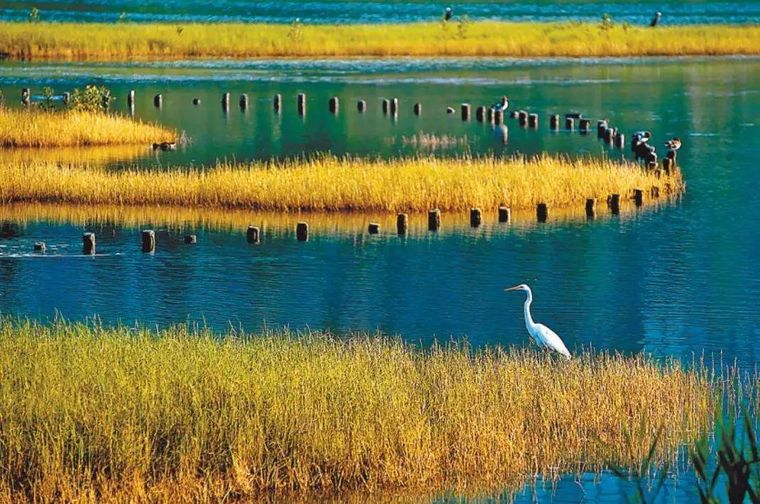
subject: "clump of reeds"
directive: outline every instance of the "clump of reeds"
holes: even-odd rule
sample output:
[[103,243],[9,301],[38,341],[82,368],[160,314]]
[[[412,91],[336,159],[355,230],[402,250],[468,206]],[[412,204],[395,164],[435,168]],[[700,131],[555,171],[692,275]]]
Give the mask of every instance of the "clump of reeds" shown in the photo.
[[177,133],[162,126],[147,123],[118,115],[99,112],[73,111],[50,112],[34,109],[14,109],[0,108],[0,147],[34,147],[32,148],[139,144],[150,145],[155,142],[174,141]]
[[643,457],[659,431],[657,460],[672,458],[677,447],[695,439],[709,427],[711,415],[722,399],[717,385],[702,366],[688,371],[676,362],[659,363],[642,355],[627,357],[602,353],[580,353],[570,362],[526,350],[491,348],[474,351],[461,343],[423,350],[394,339],[364,335],[341,339],[322,334],[294,334],[287,331],[252,335],[234,332],[223,337],[180,327],[163,331],[62,323],[45,325],[4,320],[0,326],[0,492],[11,499],[57,500],[223,498],[251,498],[262,494],[424,489],[485,485],[503,486],[539,475],[551,479],[562,474],[599,470],[607,462],[622,465],[635,463]]
[[701,55],[760,54],[760,27],[753,25],[664,26],[656,28],[609,23],[526,23],[479,21],[468,23],[465,31],[440,23],[387,24],[375,25],[304,25],[292,26],[273,24],[184,24],[179,29],[175,24],[37,23],[0,23],[0,52],[17,59],[80,59],[125,60],[139,58],[200,58],[223,57],[242,58],[284,56],[297,57],[326,56],[485,56],[540,57],[562,56],[581,57],[668,55],[672,56]]
[[535,208],[536,202],[544,202],[553,207],[582,206],[586,199],[593,197],[603,201],[611,194],[620,194],[622,199],[630,198],[635,187],[648,192],[655,185],[664,194],[680,191],[684,185],[679,170],[660,176],[635,164],[589,158],[573,159],[553,156],[507,159],[493,157],[452,159],[418,158],[375,160],[326,156],[310,160],[292,160],[281,162],[258,162],[242,165],[223,163],[207,168],[180,168],[158,171],[126,169],[115,172],[102,169],[42,163],[0,165],[0,202],[38,201],[85,204],[161,205],[243,208],[278,211],[424,211],[436,207],[442,210],[466,210],[472,207],[493,208],[505,204],[515,208]]

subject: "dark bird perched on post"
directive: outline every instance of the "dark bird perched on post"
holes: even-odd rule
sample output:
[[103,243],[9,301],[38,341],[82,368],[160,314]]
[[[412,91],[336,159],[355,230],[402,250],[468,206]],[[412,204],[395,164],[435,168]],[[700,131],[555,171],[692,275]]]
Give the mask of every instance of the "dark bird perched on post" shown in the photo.
[[504,112],[508,109],[509,105],[508,97],[506,96],[502,96],[501,100],[492,105],[491,110]]
[[453,11],[451,7],[446,7],[444,11],[444,21],[449,21],[453,16]]
[[641,131],[633,134],[632,140],[634,153],[636,159],[644,159],[649,161],[653,156],[656,160],[655,147],[648,144],[648,142],[651,138],[651,133],[648,131]]
[[661,12],[657,11],[652,19],[650,23],[650,27],[656,27],[661,18],[662,14]]
[[680,149],[682,145],[681,141],[678,137],[674,137],[674,138],[665,142],[665,146],[668,150],[666,157],[673,160],[674,164],[676,159],[676,151]]

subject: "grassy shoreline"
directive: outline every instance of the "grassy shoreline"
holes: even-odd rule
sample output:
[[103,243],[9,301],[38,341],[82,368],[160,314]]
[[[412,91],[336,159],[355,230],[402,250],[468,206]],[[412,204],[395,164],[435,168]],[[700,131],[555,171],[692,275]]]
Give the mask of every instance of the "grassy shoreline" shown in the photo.
[[724,397],[723,382],[698,364],[690,371],[671,361],[660,363],[645,357],[580,352],[572,362],[557,361],[529,350],[491,348],[476,351],[459,344],[422,350],[396,340],[360,334],[344,340],[321,334],[296,335],[286,331],[259,335],[232,333],[225,337],[180,327],[161,331],[62,323],[49,325],[3,320],[0,329],[0,493],[11,500],[153,500],[251,498],[262,495],[426,490],[444,487],[508,486],[539,475],[551,480],[565,473],[601,470],[607,462],[626,465],[639,463],[662,426],[656,460],[671,460],[678,447],[699,437],[710,427],[711,416]]
[[42,148],[142,144],[148,146],[155,142],[174,141],[177,133],[158,125],[150,124],[117,115],[95,112],[73,111],[47,112],[39,110],[24,110],[0,108],[0,148]]
[[403,56],[568,57],[682,56],[693,55],[760,55],[760,27],[725,25],[642,27],[617,24],[605,27],[597,23],[523,23],[478,21],[466,22],[369,25],[181,24],[31,23],[0,22],[0,54],[12,59],[109,60],[209,58]]
[[187,207],[234,208],[287,212],[314,211],[415,212],[438,208],[444,211],[465,211],[472,207],[492,209],[504,204],[516,209],[534,209],[537,202],[543,202],[552,207],[582,206],[587,198],[594,197],[603,203],[610,194],[620,194],[623,200],[630,198],[636,187],[648,193],[652,187],[658,187],[662,196],[680,192],[684,186],[679,169],[661,177],[634,164],[587,158],[574,160],[562,157],[545,156],[527,160],[494,158],[440,159],[433,158],[378,160],[324,156],[310,161],[260,162],[238,165],[221,163],[211,168],[175,168],[163,171],[132,169],[113,171],[97,167],[63,166],[54,163],[0,164],[0,203],[34,202],[78,204],[163,205]]

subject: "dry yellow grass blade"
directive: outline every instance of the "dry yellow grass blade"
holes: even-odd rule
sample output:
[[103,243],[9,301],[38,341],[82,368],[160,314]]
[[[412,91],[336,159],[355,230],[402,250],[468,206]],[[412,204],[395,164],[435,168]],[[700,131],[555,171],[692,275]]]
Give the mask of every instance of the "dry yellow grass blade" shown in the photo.
[[675,362],[658,363],[646,357],[579,352],[570,363],[525,350],[484,349],[475,353],[460,345],[421,350],[395,340],[359,334],[347,340],[318,334],[298,335],[285,332],[227,337],[175,328],[161,332],[60,323],[47,325],[4,320],[0,325],[0,492],[9,499],[74,500],[157,498],[166,501],[181,495],[213,499],[230,494],[242,499],[271,494],[386,490],[425,491],[440,488],[478,487],[503,488],[539,475],[551,479],[562,474],[600,470],[606,463],[635,464],[646,454],[658,430],[662,429],[656,460],[671,459],[678,447],[705,432],[722,397],[717,379],[698,364],[689,372]]
[[591,196],[604,201],[611,194],[620,194],[622,199],[630,198],[634,189],[638,187],[648,193],[652,187],[658,187],[663,195],[679,192],[684,186],[679,170],[661,177],[634,164],[587,158],[575,160],[559,157],[543,156],[531,160],[494,158],[442,159],[433,158],[381,160],[327,157],[306,161],[301,160],[272,163],[259,162],[242,165],[221,163],[209,168],[187,168],[162,171],[131,170],[109,171],[105,169],[76,166],[65,167],[50,163],[0,164],[0,202],[51,202],[81,204],[156,205],[240,208],[274,211],[364,211],[368,212],[425,211],[436,207],[446,211],[462,211],[474,207],[492,209],[503,204],[516,209],[535,208],[536,203],[543,202],[552,207],[580,206]]
[[733,54],[752,55],[760,53],[760,27],[749,25],[664,26],[656,28],[622,25],[605,26],[594,23],[521,23],[478,21],[467,22],[364,25],[342,25],[184,24],[179,27],[174,24],[30,23],[0,23],[0,52],[17,59],[126,60],[140,58],[293,57],[327,56],[332,57],[359,56],[501,56],[522,57],[647,56],[726,55]]
[[0,147],[28,147],[35,148],[142,144],[148,146],[155,142],[170,142],[177,138],[176,132],[161,126],[146,123],[118,115],[78,111],[48,112],[32,109],[27,110],[9,109],[0,107]]

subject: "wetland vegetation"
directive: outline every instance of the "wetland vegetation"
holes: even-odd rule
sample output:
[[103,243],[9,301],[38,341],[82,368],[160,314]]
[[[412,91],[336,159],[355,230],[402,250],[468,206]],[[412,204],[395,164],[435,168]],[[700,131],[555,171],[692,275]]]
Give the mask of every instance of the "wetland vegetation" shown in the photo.
[[583,57],[734,55],[760,55],[760,27],[733,25],[665,26],[653,30],[648,27],[616,24],[608,20],[597,23],[520,23],[485,21],[471,22],[463,18],[455,22],[369,25],[306,25],[296,21],[292,25],[223,23],[217,24],[189,24],[15,23],[0,23],[0,53],[15,59],[105,60],[211,58],[402,56]]

